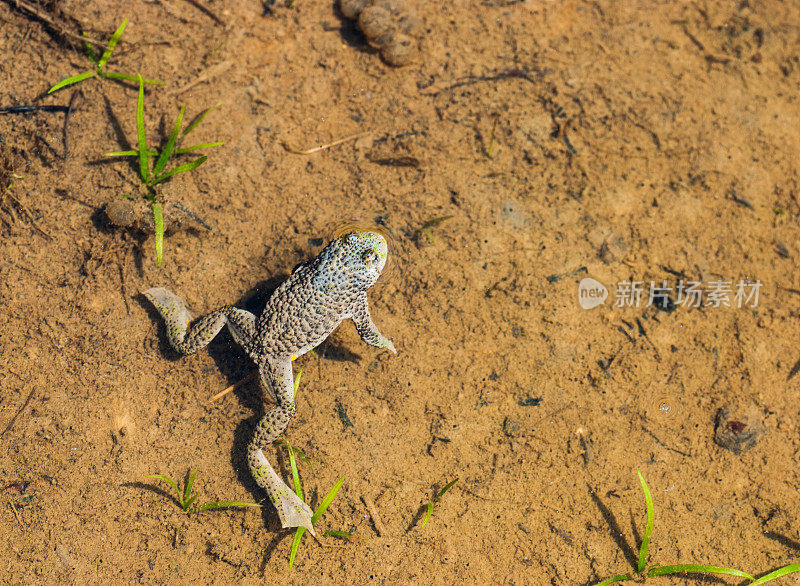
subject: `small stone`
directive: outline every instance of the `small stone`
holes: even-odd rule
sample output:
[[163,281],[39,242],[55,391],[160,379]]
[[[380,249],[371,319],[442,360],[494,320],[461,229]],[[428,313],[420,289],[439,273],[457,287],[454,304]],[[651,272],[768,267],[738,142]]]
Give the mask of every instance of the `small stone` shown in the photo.
[[133,204],[130,200],[124,199],[120,199],[112,202],[106,205],[105,210],[106,216],[113,226],[122,227],[129,227],[133,225],[137,218],[137,213]]
[[366,37],[370,44],[377,47],[382,47],[379,43],[388,41],[388,35],[393,29],[393,20],[388,10],[378,6],[368,6],[360,14],[358,18],[359,27]]
[[340,0],[340,8],[344,17],[351,19],[358,19],[359,15],[364,9],[367,3],[367,0]]
[[716,444],[738,455],[752,448],[757,443],[764,432],[763,425],[758,410],[754,407],[736,410],[726,406],[719,409],[716,415],[714,440]]
[[417,48],[413,39],[407,35],[400,33],[394,34],[392,40],[382,49],[381,54],[386,63],[393,66],[403,66],[412,62],[416,56],[417,52]]

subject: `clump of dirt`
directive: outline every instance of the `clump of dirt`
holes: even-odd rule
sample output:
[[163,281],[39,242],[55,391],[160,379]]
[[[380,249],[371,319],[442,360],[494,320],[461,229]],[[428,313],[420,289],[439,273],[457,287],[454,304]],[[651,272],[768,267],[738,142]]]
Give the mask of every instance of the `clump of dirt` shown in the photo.
[[379,49],[382,57],[388,64],[395,66],[409,65],[418,56],[418,43],[417,38],[421,29],[421,21],[415,9],[404,0],[340,0],[340,7],[343,15],[351,19],[357,20],[358,25],[370,45]]

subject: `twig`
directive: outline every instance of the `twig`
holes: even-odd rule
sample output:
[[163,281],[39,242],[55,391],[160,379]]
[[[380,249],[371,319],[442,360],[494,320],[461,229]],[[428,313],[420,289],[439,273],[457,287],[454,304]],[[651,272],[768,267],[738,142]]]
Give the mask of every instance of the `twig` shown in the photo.
[[379,537],[387,535],[387,531],[382,521],[375,504],[371,497],[364,495],[361,498],[368,511],[372,519],[376,531]]
[[0,435],[0,438],[11,429],[14,423],[19,416],[22,412],[27,406],[31,400],[34,394],[36,389],[31,391],[23,404],[17,412],[12,418],[6,427]]
[[18,511],[14,503],[9,503],[9,507],[10,507],[17,521],[20,525],[20,526],[24,528],[25,526],[21,519]]
[[223,25],[224,23],[212,10],[207,7],[203,5],[197,0],[185,0],[199,10],[204,13],[208,16],[218,24]]
[[65,115],[63,131],[63,139],[64,147],[63,158],[65,161],[68,157],[69,151],[69,124],[71,113],[73,112],[77,98],[83,95],[81,90],[79,89],[72,93]]
[[296,150],[290,147],[284,141],[283,145],[286,150],[294,154],[301,154],[305,155],[310,154],[327,149],[352,140],[359,138],[368,134],[368,132],[362,132],[339,139],[330,143],[325,144],[305,150]]
[[233,384],[211,397],[208,402],[210,403],[214,402],[219,399],[231,392],[238,386],[253,379],[256,373],[253,373]]
[[181,87],[171,91],[170,94],[174,96],[182,93],[188,90],[199,84],[209,80],[227,71],[231,66],[232,64],[229,60],[215,65],[207,69],[190,82]]
[[23,114],[37,111],[50,112],[64,112],[68,111],[69,106],[57,105],[27,105],[23,106],[0,107],[0,114]]
[[49,14],[41,10],[35,5],[25,0],[5,0],[11,5],[22,12],[26,12],[30,15],[48,25],[60,34],[78,41],[82,44],[88,41],[94,45],[100,47],[104,50],[108,49],[107,44],[94,38],[79,34],[71,31],[61,24],[56,22]]
[[538,83],[536,77],[541,78],[543,73],[538,70],[510,69],[508,70],[500,71],[484,76],[468,76],[442,89],[431,92],[423,92],[423,95],[436,96],[442,93],[451,91],[460,87],[477,84],[483,82],[490,82],[508,79],[522,79],[534,84]]

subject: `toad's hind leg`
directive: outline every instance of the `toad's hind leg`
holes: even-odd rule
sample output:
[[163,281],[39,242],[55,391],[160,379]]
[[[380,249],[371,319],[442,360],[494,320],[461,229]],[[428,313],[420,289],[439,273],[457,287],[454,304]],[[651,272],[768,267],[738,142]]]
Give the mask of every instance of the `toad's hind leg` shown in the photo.
[[251,473],[257,484],[265,490],[276,509],[283,528],[303,526],[315,535],[311,517],[312,513],[310,509],[285,483],[276,473],[264,455],[263,449],[276,440],[285,429],[295,412],[294,389],[292,374],[291,360],[287,358],[279,361],[268,361],[261,366],[260,371],[261,382],[264,390],[275,398],[276,404],[258,423],[251,442],[248,447],[248,465]]
[[155,287],[142,292],[165,319],[169,343],[179,352],[185,355],[191,354],[206,346],[217,334],[227,324],[233,338],[251,355],[255,328],[255,316],[248,312],[230,306],[226,306],[207,315],[190,325],[192,319],[182,300],[164,287]]

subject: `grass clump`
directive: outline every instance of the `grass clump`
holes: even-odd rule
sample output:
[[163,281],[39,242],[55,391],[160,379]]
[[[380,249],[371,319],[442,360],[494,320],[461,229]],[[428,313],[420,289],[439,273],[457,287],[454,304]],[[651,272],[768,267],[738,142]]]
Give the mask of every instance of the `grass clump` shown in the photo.
[[[62,80],[49,89],[47,93],[50,94],[63,88],[80,82],[93,77],[97,77],[109,79],[115,79],[138,82],[138,76],[118,72],[108,71],[105,68],[108,61],[127,25],[127,19],[124,19],[122,23],[113,34],[109,41],[107,48],[99,58],[90,42],[86,42],[87,52],[88,57],[95,65],[94,69],[80,73]],[[143,79],[144,83],[156,85],[163,85],[163,82],[149,79]]]
[[[167,166],[172,157],[203,149],[225,145],[224,141],[199,144],[187,147],[179,147],[182,140],[200,124],[207,114],[217,107],[219,103],[201,112],[188,127],[181,131],[185,109],[185,105],[181,106],[171,134],[161,151],[148,149],[144,124],[144,79],[138,74],[139,89],[136,109],[137,149],[107,153],[102,156],[119,157],[134,156],[138,158],[140,179],[146,190],[145,197],[151,205],[155,229],[156,264],[160,268],[163,258],[163,239],[164,233],[163,200],[156,188],[160,184],[178,174],[194,170],[209,159],[204,155],[186,163],[175,166],[167,170]],[[155,163],[151,165],[151,158],[156,158]]]
[[260,507],[260,504],[255,503],[232,501],[212,502],[197,506],[196,502],[199,496],[197,493],[193,494],[192,491],[194,481],[198,470],[196,467],[189,476],[184,487],[183,491],[180,490],[177,482],[164,475],[156,474],[149,475],[147,478],[162,480],[171,486],[175,492],[175,501],[186,513],[196,513],[211,509],[235,507]]
[[651,493],[648,486],[641,473],[637,472],[646,502],[646,528],[640,546],[636,573],[632,576],[628,574],[617,574],[600,582],[595,586],[604,586],[630,580],[644,582],[649,578],[660,576],[676,574],[691,574],[706,575],[713,574],[734,576],[747,579],[749,585],[762,584],[783,576],[800,571],[800,564],[793,564],[782,567],[757,579],[743,571],[728,567],[702,564],[677,564],[661,566],[655,565],[647,567],[647,559],[650,542],[654,526],[654,507]]

